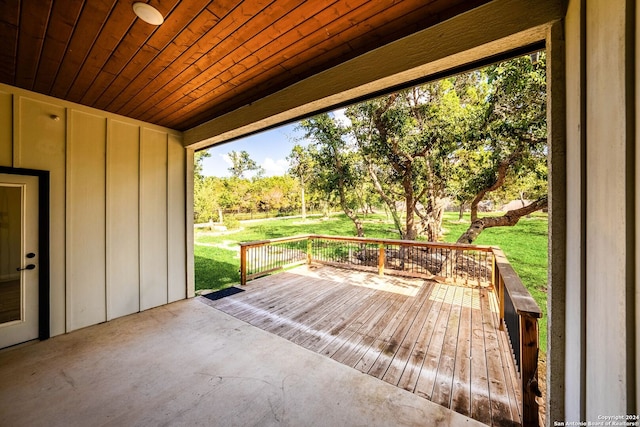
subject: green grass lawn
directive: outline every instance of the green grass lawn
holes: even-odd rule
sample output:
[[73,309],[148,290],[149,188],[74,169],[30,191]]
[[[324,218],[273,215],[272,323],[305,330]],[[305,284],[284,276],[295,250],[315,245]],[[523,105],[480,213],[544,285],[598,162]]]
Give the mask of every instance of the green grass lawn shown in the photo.
[[[315,217],[304,222],[300,219],[266,220],[242,225],[244,229],[226,234],[215,234],[199,231],[195,235],[195,272],[196,290],[209,289],[222,289],[239,283],[239,251],[238,242],[268,239],[303,234],[320,234],[354,236],[355,230],[351,221],[343,215],[336,215],[327,220]],[[540,323],[541,350],[546,353],[546,323],[547,249],[547,214],[535,214],[530,218],[523,218],[515,227],[503,227],[484,230],[475,243],[481,245],[493,245],[501,247],[516,271],[537,302],[545,315]],[[395,238],[399,237],[393,225],[385,215],[370,215],[365,222],[365,233],[366,237]],[[468,216],[458,223],[458,213],[447,213],[442,224],[445,230],[444,241],[453,242],[465,231],[469,224]]]

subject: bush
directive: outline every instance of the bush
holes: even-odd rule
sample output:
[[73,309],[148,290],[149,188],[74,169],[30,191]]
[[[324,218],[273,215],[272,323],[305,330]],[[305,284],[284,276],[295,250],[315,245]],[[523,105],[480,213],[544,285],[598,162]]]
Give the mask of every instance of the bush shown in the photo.
[[231,218],[227,217],[228,218],[225,218],[223,223],[226,227],[229,230],[238,229],[240,228],[240,224],[239,220],[235,218]]

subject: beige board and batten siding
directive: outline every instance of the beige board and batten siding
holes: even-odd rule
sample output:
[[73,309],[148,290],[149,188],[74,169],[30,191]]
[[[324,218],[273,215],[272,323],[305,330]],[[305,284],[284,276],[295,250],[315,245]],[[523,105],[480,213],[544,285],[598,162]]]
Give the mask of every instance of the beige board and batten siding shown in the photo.
[[188,294],[187,283],[194,283],[187,276],[187,232],[189,208],[185,205],[187,184],[186,169],[187,153],[182,144],[182,133],[6,85],[0,84],[0,166],[46,170],[51,174],[50,208],[51,254],[51,335],[56,335],[185,298]]
[[630,157],[629,137],[634,131],[628,117],[630,92],[628,86],[629,58],[628,36],[633,27],[628,17],[630,4],[625,0],[613,0],[608,2],[586,1],[586,45],[588,49],[586,57],[586,168],[588,172],[586,182],[586,339],[585,348],[586,359],[585,404],[587,420],[596,421],[604,414],[631,415],[629,398],[635,400],[632,373],[634,353],[631,345],[635,325],[628,323],[629,317],[634,309],[629,303],[632,268],[627,257],[631,255],[629,229],[632,219],[628,213],[632,184],[628,177],[634,165]]

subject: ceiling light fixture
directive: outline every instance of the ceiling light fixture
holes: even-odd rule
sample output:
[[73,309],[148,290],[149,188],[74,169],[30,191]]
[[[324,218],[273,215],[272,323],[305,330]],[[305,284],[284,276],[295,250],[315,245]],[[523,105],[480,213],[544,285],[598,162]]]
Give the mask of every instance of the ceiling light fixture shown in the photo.
[[141,19],[146,22],[153,25],[161,25],[164,21],[162,14],[156,9],[152,6],[145,3],[137,2],[132,5],[134,13]]

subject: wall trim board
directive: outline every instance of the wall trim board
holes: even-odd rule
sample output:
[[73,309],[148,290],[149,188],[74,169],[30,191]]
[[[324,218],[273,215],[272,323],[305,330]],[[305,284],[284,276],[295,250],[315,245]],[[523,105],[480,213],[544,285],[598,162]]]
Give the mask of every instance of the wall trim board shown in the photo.
[[558,412],[547,412],[556,420],[562,419],[575,422],[586,419],[585,407],[586,391],[585,383],[586,367],[586,335],[585,331],[586,317],[586,278],[585,274],[586,252],[586,135],[584,131],[586,126],[586,81],[585,44],[584,35],[586,30],[584,0],[570,2],[565,23],[564,37],[565,41],[566,91],[566,125],[567,131],[566,162],[566,179],[567,212],[566,225],[566,260],[565,347],[564,413]]
[[38,319],[39,339],[42,340],[48,339],[51,335],[50,279],[50,236],[49,213],[50,196],[49,171],[23,168],[17,168],[0,166],[0,173],[16,175],[34,176],[38,178],[38,228],[38,247],[39,245],[38,264],[39,279],[38,288],[39,293],[38,310]]
[[110,300],[111,292],[109,284],[109,229],[109,180],[109,143],[111,139],[111,119],[106,117],[105,124],[105,134],[104,157],[104,193],[105,197],[104,201],[104,235],[103,235],[105,247],[104,255],[104,284],[104,303],[105,321],[110,321]]
[[[187,201],[186,192],[187,186],[186,149],[182,146],[182,142],[171,135],[167,135],[167,239],[168,257],[167,268],[168,286],[167,293],[169,302],[173,302],[187,297],[187,270],[186,266],[188,253],[187,244],[187,232],[183,224],[186,224]],[[178,282],[182,286],[177,286]]]
[[637,0],[626,0],[625,11],[625,57],[626,61],[625,78],[625,104],[626,114],[625,118],[626,134],[626,198],[626,220],[627,248],[625,253],[627,273],[625,310],[626,314],[627,344],[626,350],[627,364],[626,368],[627,396],[627,414],[637,414],[639,408],[636,403],[638,398],[637,367],[638,354],[637,349],[637,331],[640,327],[636,323],[638,307],[636,303],[637,271],[636,254],[639,249],[634,238],[638,227],[638,219],[636,215],[635,208],[637,201],[636,175],[638,166],[636,159],[638,149],[636,145],[637,132],[636,111],[636,89],[637,82],[635,73],[638,59],[636,55],[637,22],[636,17],[638,7]]
[[[567,181],[566,164],[567,138],[565,53],[564,24],[557,22],[550,27],[547,37],[547,111],[548,165],[549,222],[548,229],[548,297],[547,301],[548,315],[547,335],[548,339],[547,364],[547,382],[546,415],[553,420],[564,419],[565,407],[565,379],[566,283],[567,221]],[[553,408],[549,403],[553,401]]]
[[194,248],[194,163],[194,149],[187,148],[185,157],[186,177],[185,187],[186,201],[185,223],[186,243],[186,286],[187,298],[191,298],[195,297]]
[[0,90],[0,118],[4,117],[8,118],[6,126],[0,126],[0,166],[10,167],[14,166],[13,161],[14,121],[14,96],[11,92]]

